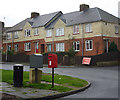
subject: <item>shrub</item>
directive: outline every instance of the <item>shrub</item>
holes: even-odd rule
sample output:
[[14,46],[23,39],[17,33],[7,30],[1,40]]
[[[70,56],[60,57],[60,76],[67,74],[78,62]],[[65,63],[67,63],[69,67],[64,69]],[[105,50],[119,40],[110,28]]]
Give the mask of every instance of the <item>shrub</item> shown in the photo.
[[114,52],[118,51],[117,45],[116,45],[114,41],[112,42],[111,43],[109,47],[109,52]]

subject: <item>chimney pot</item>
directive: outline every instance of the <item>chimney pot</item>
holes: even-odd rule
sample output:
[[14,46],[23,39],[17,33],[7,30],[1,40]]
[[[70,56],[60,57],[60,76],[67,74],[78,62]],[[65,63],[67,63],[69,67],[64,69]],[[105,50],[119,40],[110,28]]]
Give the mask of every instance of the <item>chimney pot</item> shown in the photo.
[[89,5],[85,4],[81,4],[80,7],[80,11],[84,11],[88,9],[89,7]]
[[31,14],[31,18],[35,18],[35,17],[39,16],[39,13],[35,12],[32,12]]

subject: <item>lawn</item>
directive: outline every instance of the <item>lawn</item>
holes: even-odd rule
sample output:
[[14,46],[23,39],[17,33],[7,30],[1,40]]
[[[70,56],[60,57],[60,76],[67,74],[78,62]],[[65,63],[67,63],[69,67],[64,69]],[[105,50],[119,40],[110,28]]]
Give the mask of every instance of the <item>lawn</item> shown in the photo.
[[[55,74],[54,77],[54,83],[56,83],[60,85],[55,85],[54,88],[51,88],[51,84],[40,83],[29,83],[29,72],[24,71],[23,76],[23,86],[26,87],[31,87],[41,89],[53,90],[61,92],[65,92],[77,89],[78,88],[80,88],[85,86],[89,83],[87,81],[77,78],[69,77],[71,76],[61,75]],[[1,71],[2,71],[2,81],[5,82],[10,83],[8,84],[13,84],[13,72],[12,70],[0,70]],[[42,79],[41,81],[49,82],[51,83],[52,81],[52,75],[49,73],[43,73],[42,75]]]

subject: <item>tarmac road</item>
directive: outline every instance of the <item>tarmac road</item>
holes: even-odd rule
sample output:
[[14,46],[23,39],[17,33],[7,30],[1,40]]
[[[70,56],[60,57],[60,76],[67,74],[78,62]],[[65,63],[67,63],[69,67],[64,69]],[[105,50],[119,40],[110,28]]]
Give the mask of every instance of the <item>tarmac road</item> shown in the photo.
[[[68,75],[74,77],[76,77],[87,80],[87,81],[91,82],[92,85],[86,90],[82,92],[72,95],[64,97],[65,98],[112,98],[110,99],[114,98],[118,98],[118,68],[117,66],[115,67],[103,67],[95,68],[91,67],[93,68],[80,67],[82,68],[78,67],[64,68],[55,68],[55,73],[63,75]],[[2,67],[2,69],[7,69],[11,70],[13,69],[12,66],[14,65],[7,64],[3,64]],[[43,72],[47,73],[51,73],[52,69],[44,67],[40,69],[44,71]],[[29,71],[29,66],[24,66],[24,71]],[[59,100],[61,100],[60,98]]]

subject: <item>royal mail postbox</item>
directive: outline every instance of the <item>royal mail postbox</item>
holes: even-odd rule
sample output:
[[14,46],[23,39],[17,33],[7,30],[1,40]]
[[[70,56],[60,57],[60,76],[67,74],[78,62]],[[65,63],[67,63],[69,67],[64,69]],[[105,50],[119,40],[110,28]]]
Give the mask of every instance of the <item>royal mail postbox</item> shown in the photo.
[[58,64],[58,59],[56,54],[48,54],[48,68],[57,68]]

